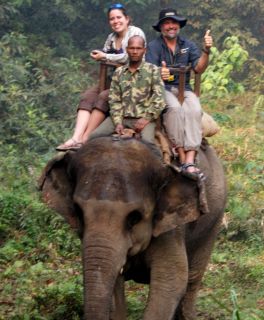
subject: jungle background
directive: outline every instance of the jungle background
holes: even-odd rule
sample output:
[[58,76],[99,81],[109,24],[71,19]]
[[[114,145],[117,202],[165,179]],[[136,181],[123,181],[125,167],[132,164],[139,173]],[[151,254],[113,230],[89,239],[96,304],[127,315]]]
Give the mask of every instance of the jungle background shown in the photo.
[[[82,279],[80,241],[60,217],[50,210],[41,202],[37,188],[37,180],[46,162],[56,154],[54,147],[70,136],[75,122],[76,107],[81,92],[98,79],[98,65],[89,58],[90,49],[101,48],[109,32],[106,14],[110,1],[50,0],[0,0],[0,224],[0,319],[28,320],[32,319],[69,320],[82,318]],[[264,138],[264,68],[263,63],[264,43],[264,2],[260,0],[229,0],[181,1],[129,0],[123,2],[133,19],[133,23],[144,30],[149,41],[157,35],[151,27],[157,20],[159,9],[166,6],[176,7],[179,13],[188,17],[188,25],[182,30],[182,34],[192,39],[201,47],[205,30],[210,29],[214,39],[214,47],[210,56],[210,65],[203,77],[201,101],[204,109],[211,114],[221,127],[221,132],[208,140],[216,149],[224,165],[228,184],[228,201],[222,230],[219,236],[198,297],[198,319],[210,320],[257,320],[264,319],[264,253],[263,249],[264,227]],[[127,286],[128,316],[130,320],[141,319],[148,287],[129,282]]]

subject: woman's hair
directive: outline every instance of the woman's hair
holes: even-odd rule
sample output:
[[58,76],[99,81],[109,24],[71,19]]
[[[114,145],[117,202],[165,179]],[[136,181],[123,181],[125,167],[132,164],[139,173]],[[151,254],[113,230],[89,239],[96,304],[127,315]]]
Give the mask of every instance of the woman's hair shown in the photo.
[[122,4],[118,3],[114,4],[113,4],[108,8],[107,15],[108,13],[108,17],[109,19],[109,15],[112,10],[117,10],[121,11],[123,15],[127,18],[128,18],[129,22],[128,25],[131,25],[132,24],[132,20],[130,16],[127,13],[125,8]]

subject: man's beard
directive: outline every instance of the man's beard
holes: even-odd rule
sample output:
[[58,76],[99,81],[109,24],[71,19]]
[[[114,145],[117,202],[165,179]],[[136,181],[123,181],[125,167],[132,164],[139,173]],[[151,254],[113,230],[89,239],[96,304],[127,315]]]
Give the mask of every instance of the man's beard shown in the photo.
[[179,33],[180,33],[180,29],[179,28],[176,32],[176,34],[174,35],[164,34],[166,33],[161,32],[162,36],[170,40],[175,39],[176,39]]

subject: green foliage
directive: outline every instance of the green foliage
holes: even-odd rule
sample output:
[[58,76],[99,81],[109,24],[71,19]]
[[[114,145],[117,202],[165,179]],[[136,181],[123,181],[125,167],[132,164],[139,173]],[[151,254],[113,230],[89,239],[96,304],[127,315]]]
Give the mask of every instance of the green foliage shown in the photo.
[[142,315],[144,310],[144,307],[147,301],[148,290],[147,286],[142,285],[134,283],[133,281],[130,281],[126,283],[126,295],[128,312],[129,314],[128,319],[131,320],[138,320],[142,319]]
[[[264,5],[263,1],[259,0],[253,2],[249,0],[245,0],[241,1],[233,0],[228,1],[224,0],[215,1],[213,0],[203,1],[194,0],[190,1],[185,1],[176,5],[181,13],[189,18],[186,32],[199,42],[207,29],[211,29],[213,35],[217,45],[221,50],[225,37],[237,36],[241,41],[242,45],[253,57],[257,57],[263,61],[263,51],[261,34],[258,27],[263,26],[262,18],[264,11]],[[175,1],[172,0],[167,2],[174,7],[175,5]]]
[[[208,314],[213,314],[215,319],[245,319],[249,320],[254,319],[261,320],[263,315],[262,300],[262,291],[258,289],[263,286],[263,257],[261,248],[256,249],[241,241],[229,241],[222,235],[218,244],[218,249],[214,252],[212,261],[206,274],[203,288],[200,294],[199,307],[207,307]],[[256,279],[260,279],[260,283],[256,287]],[[247,252],[245,253],[245,246],[247,246]],[[258,270],[262,270],[260,274]]]
[[263,94],[264,80],[264,63],[253,58],[250,58],[245,65],[244,71],[243,74],[245,81],[245,85],[252,91],[258,92],[262,92]]
[[[50,142],[56,144],[58,140],[58,135],[63,140],[68,128],[69,124],[65,122],[65,117],[71,120],[74,116],[74,110],[79,98],[79,93],[86,87],[90,80],[89,74],[81,72],[84,66],[80,59],[71,57],[55,59],[52,50],[46,47],[40,46],[37,51],[32,50],[29,39],[22,35],[14,33],[4,35],[0,41],[0,94],[1,110],[0,112],[2,120],[0,130],[6,131],[1,143],[18,144],[23,149],[43,151],[48,147]],[[53,120],[48,122],[47,120],[52,114]],[[50,64],[50,60],[53,60],[53,64]]]
[[[107,34],[107,10],[112,1],[93,0],[86,2],[81,1],[55,0],[39,1],[26,0],[6,1],[1,0],[0,7],[0,20],[5,31],[12,29],[40,39],[42,43],[55,49],[58,55],[63,56],[70,54],[78,54],[75,48],[91,50],[96,47],[101,47]],[[262,58],[261,35],[260,29],[263,25],[262,19],[264,11],[263,1],[257,0],[253,2],[249,0],[240,1],[232,0],[228,1],[228,10],[226,10],[226,0],[215,1],[211,0],[201,2],[197,0],[176,3],[176,9],[188,18],[188,25],[182,31],[199,43],[207,28],[211,28],[217,47],[221,48],[223,42],[226,37],[236,35],[241,39],[243,46],[255,57]],[[140,26],[147,33],[148,39],[153,38],[156,34],[151,27],[157,19],[159,8],[167,6],[175,7],[175,0],[158,0],[138,1],[124,0],[123,2],[136,25]],[[147,8],[148,15],[140,14]]]
[[1,279],[5,285],[3,294],[7,297],[15,290],[15,301],[6,299],[12,307],[11,311],[4,307],[0,316],[6,314],[6,319],[53,319],[64,320],[81,319],[82,315],[83,294],[82,289],[82,278],[78,272],[74,272],[73,265],[68,264],[63,273],[57,270],[57,262],[53,257],[53,262],[45,263],[39,262],[31,265],[23,260],[18,260],[7,268]]
[[0,37],[8,30],[9,26],[9,22],[12,16],[13,16],[18,12],[11,1],[0,0]]
[[242,84],[235,82],[233,78],[231,77],[236,71],[240,71],[243,65],[248,58],[248,52],[241,47],[236,36],[235,36],[225,38],[224,45],[225,49],[221,53],[214,47],[211,49],[210,64],[205,72],[202,76],[202,86],[201,91],[208,97],[212,97],[219,98],[224,96],[232,92],[235,93],[244,93],[244,88]]
[[[0,319],[81,319],[82,313],[82,283],[80,253],[80,242],[76,235],[71,232],[63,220],[48,209],[39,199],[36,189],[36,182],[39,172],[31,157],[42,166],[41,161],[31,153],[30,168],[24,168],[20,158],[16,155],[2,156],[1,161],[4,171],[0,171],[0,181],[6,180],[5,189],[1,188],[0,197],[0,280],[1,284],[0,297],[1,304]],[[67,260],[64,271],[61,268],[62,259]]]

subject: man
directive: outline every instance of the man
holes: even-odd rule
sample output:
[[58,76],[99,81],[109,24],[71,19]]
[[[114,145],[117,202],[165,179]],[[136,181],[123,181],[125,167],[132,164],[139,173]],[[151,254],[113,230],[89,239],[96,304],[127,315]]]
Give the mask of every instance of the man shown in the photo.
[[192,178],[196,178],[200,175],[200,171],[195,165],[195,157],[202,140],[202,132],[201,123],[202,111],[199,100],[192,91],[189,81],[190,79],[190,73],[186,75],[186,81],[184,94],[185,100],[181,106],[177,98],[179,81],[178,76],[171,75],[168,66],[186,66],[190,64],[196,73],[203,73],[207,67],[209,59],[210,49],[212,45],[212,38],[209,30],[205,33],[202,54],[193,42],[184,38],[179,35],[180,29],[186,25],[187,19],[177,14],[175,9],[167,8],[160,11],[159,20],[153,27],[156,31],[160,32],[161,36],[150,42],[147,49],[146,60],[147,61],[161,67],[161,76],[164,81],[166,90],[165,97],[168,106],[163,116],[163,122],[167,132],[168,136],[177,152],[182,166],[182,172]]
[[124,128],[131,128],[141,135],[142,139],[148,142],[154,147],[155,127],[155,121],[159,116],[161,112],[165,107],[164,93],[165,95],[164,85],[160,75],[160,71],[158,67],[152,64],[142,61],[146,51],[145,44],[145,40],[140,36],[133,36],[128,40],[127,52],[129,59],[129,63],[116,69],[112,78],[109,95],[110,116],[92,133],[91,138],[102,136],[109,135],[115,132],[120,135],[124,135]]

